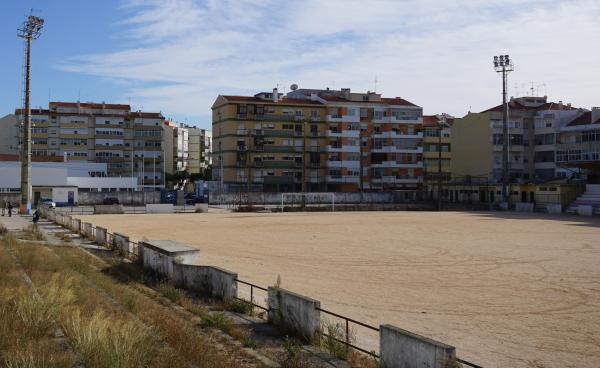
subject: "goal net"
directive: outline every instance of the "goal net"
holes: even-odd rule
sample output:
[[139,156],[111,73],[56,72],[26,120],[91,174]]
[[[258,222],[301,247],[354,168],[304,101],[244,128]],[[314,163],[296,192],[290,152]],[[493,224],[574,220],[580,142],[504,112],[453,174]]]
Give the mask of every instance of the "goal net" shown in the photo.
[[314,192],[312,193],[281,193],[281,211],[302,211],[306,210],[329,211],[335,211],[335,193],[319,192]]

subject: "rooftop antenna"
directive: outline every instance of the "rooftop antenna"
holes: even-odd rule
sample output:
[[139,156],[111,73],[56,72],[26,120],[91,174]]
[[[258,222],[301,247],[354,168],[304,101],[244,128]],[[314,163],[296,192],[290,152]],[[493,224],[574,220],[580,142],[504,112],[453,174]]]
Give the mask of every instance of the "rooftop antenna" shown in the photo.
[[31,9],[30,14],[20,28],[18,29],[17,36],[25,40],[25,59],[24,82],[25,86],[24,91],[24,119],[22,128],[23,130],[23,140],[21,158],[21,197],[20,212],[27,215],[31,209],[31,198],[32,194],[31,179],[31,108],[30,104],[31,58],[31,51],[32,41],[38,39],[41,35],[44,23],[43,19],[32,15],[35,9]]
[[375,75],[374,84],[374,91],[376,94],[377,90],[377,84],[378,82],[377,75]]
[[531,97],[532,97],[536,96],[534,94],[534,82],[530,82],[531,86],[530,87]]

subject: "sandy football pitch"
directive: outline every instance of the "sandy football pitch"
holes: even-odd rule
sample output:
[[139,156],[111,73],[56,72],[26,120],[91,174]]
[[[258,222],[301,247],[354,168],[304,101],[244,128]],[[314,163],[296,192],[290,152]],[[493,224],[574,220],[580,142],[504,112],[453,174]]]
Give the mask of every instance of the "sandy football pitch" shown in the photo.
[[[240,278],[265,286],[274,284],[280,274],[282,287],[321,300],[321,307],[372,324],[388,323],[456,346],[459,357],[487,367],[600,367],[600,219],[492,213],[358,212],[340,213],[112,215],[81,216],[82,220],[130,235],[132,239],[174,239],[201,249],[201,263],[219,266],[238,273]],[[377,339],[362,329],[356,328],[360,343],[376,349]]]

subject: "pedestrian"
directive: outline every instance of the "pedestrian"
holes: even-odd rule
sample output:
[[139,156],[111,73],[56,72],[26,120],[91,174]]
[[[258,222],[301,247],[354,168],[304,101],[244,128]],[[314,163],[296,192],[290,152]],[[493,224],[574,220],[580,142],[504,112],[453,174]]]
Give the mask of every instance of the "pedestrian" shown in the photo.
[[4,216],[5,216],[6,206],[6,200],[4,199],[2,199],[1,203],[0,201],[1,213],[2,211],[1,215]]
[[12,212],[13,206],[11,202],[9,201],[7,206],[8,212],[8,216],[10,217],[12,216]]
[[37,223],[39,220],[40,216],[38,210],[36,210],[33,215],[32,222],[33,220],[34,225],[37,225]]

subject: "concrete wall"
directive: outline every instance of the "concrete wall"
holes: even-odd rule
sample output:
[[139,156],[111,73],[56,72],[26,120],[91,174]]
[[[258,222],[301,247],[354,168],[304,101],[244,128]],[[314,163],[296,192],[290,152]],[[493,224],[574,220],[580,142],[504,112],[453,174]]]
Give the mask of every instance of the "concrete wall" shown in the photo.
[[94,208],[94,214],[123,214],[124,212],[123,205],[119,204],[116,204],[112,205],[95,205]]
[[198,258],[200,252],[199,250],[176,252],[168,252],[144,242],[139,242],[138,256],[143,265],[143,267],[148,268],[164,276],[171,278],[173,278],[174,270],[174,263],[195,264]]
[[547,204],[546,207],[548,213],[553,214],[561,214],[562,212],[562,205],[558,204]]
[[107,192],[87,192],[79,191],[78,202],[81,205],[87,205],[102,204],[105,197],[114,197],[118,198],[119,202],[124,205],[143,205],[147,203],[160,203],[160,191],[135,191],[133,192],[129,191]]
[[99,245],[102,246],[108,246],[107,239],[107,229],[102,227],[96,226],[95,242]]
[[64,215],[63,218],[63,226],[69,229],[72,229],[72,217],[69,215]]
[[113,249],[114,249],[124,254],[124,255],[128,255],[128,253],[132,251],[130,248],[129,237],[125,235],[118,233],[114,232],[112,239],[112,245]]
[[75,232],[76,233],[80,233],[81,229],[81,220],[76,218],[72,218],[71,223],[71,230]]
[[208,212],[208,203],[198,203],[196,204],[195,205],[195,211],[198,213],[204,213]]
[[478,177],[491,172],[493,160],[492,155],[492,148],[490,138],[491,131],[490,124],[490,113],[469,113],[464,118],[456,119],[451,129],[451,149],[452,153],[451,168],[451,176],[454,178],[463,178],[467,175]]
[[82,225],[82,232],[85,238],[89,240],[92,240],[93,238],[94,237],[92,224],[87,222],[83,222]]
[[320,311],[316,309],[320,307],[320,302],[316,300],[294,293],[284,289],[273,287],[269,287],[268,290],[269,321],[311,342],[320,328]]
[[516,211],[519,212],[533,212],[534,208],[534,204],[532,203],[516,203]]
[[390,368],[445,368],[448,360],[455,358],[455,347],[444,344],[390,325],[382,325],[380,328],[380,359],[381,367]]
[[593,214],[593,206],[589,205],[578,205],[577,210],[578,215],[583,216],[592,216]]
[[[402,192],[375,192],[371,193],[345,192],[332,192],[335,199],[335,204],[348,204],[371,203],[404,203],[415,202],[412,200],[405,200]],[[271,205],[281,205],[281,193],[252,193],[244,193],[241,198],[240,193],[212,194],[209,199],[211,204],[228,204],[247,203]],[[313,202],[308,196],[308,203],[314,203],[331,204],[331,195],[328,194]],[[291,198],[287,198],[285,204],[290,205]]]
[[217,267],[192,265],[177,263],[173,263],[173,276],[175,283],[186,289],[195,291],[224,299],[229,299],[237,297],[237,274]]
[[174,209],[173,204],[146,204],[146,212],[149,213],[173,213]]

